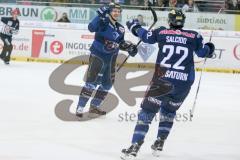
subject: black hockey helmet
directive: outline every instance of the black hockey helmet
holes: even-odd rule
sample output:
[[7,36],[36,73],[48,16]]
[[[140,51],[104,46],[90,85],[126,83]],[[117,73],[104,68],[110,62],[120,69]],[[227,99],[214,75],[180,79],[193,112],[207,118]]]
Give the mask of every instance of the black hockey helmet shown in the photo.
[[185,15],[182,11],[182,10],[177,9],[173,9],[169,12],[168,17],[168,22],[170,26],[170,28],[181,29],[184,25],[186,16]]
[[122,11],[121,6],[119,3],[112,2],[110,3],[109,4],[110,12],[115,8],[120,9],[118,10]]

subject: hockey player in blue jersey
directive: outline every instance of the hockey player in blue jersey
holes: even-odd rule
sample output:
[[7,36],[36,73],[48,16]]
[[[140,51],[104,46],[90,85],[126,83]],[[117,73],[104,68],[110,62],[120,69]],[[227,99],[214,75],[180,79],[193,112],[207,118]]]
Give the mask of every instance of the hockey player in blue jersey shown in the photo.
[[161,27],[152,31],[148,31],[141,27],[137,20],[128,21],[127,25],[129,29],[134,35],[139,37],[143,42],[151,44],[158,43],[159,49],[155,67],[155,72],[145,96],[141,105],[141,109],[138,114],[138,119],[132,139],[132,145],[128,148],[122,150],[121,158],[125,160],[128,159],[135,158],[140,148],[144,141],[145,136],[149,129],[150,124],[157,112],[160,112],[160,117],[157,136],[156,140],[151,147],[155,156],[159,156],[160,151],[162,151],[165,140],[166,140],[173,125],[174,119],[176,112],[179,108],[188,94],[194,81],[195,74],[194,67],[194,59],[193,61],[194,52],[200,57],[212,57],[215,49],[214,44],[210,42],[204,44],[202,36],[195,31],[182,29],[186,18],[181,10],[171,10],[168,15],[168,21],[170,28]]
[[91,53],[89,60],[89,66],[87,72],[87,76],[85,85],[81,91],[78,104],[76,111],[76,116],[83,117],[83,110],[94,90],[97,90],[92,100],[91,100],[89,112],[100,115],[104,115],[107,113],[99,107],[106,96],[108,92],[111,88],[115,78],[115,66],[116,60],[119,50],[123,50],[128,52],[131,56],[135,56],[137,53],[137,47],[133,44],[124,40],[124,36],[125,30],[123,26],[117,21],[121,14],[121,6],[116,3],[110,3],[109,5],[105,5],[101,7],[97,10],[97,16],[89,23],[88,28],[90,32],[95,32],[95,38],[90,48]]

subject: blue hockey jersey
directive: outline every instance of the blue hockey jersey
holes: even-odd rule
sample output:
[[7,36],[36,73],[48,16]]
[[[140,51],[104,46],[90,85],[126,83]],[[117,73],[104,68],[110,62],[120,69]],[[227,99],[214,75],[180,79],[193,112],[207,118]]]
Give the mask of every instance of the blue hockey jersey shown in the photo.
[[124,41],[124,36],[125,30],[123,26],[120,23],[116,22],[115,25],[109,20],[109,18],[102,19],[98,16],[97,16],[89,23],[88,28],[90,32],[95,32],[95,38],[93,43],[91,46],[90,51],[91,49],[91,54],[93,54],[97,55],[101,57],[105,57],[111,55],[117,54],[119,51],[119,43],[123,41]]
[[166,72],[163,79],[165,79],[171,82],[175,85],[191,85],[194,81],[195,77],[194,64],[194,52],[200,57],[204,57],[209,53],[209,48],[204,45],[202,36],[198,33],[196,31],[179,29],[181,30],[168,29],[164,27],[159,28],[152,31],[148,31],[143,28],[138,29],[137,32],[138,36],[143,40],[143,42],[152,44],[154,43],[158,43],[159,49],[158,55],[157,57],[156,64],[161,66],[167,68]]

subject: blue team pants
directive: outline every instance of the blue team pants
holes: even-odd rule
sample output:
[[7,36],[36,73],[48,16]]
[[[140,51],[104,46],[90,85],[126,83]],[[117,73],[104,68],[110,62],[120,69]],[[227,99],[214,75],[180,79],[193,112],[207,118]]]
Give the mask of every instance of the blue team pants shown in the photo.
[[85,106],[89,99],[92,95],[93,91],[96,90],[96,92],[92,100],[91,101],[91,106],[96,107],[100,106],[100,105],[105,98],[108,92],[111,88],[114,82],[115,76],[115,66],[117,55],[114,55],[109,58],[105,59],[103,58],[99,58],[98,56],[91,54],[89,60],[89,66],[87,72],[85,85],[81,91],[79,98],[78,107],[85,107]]
[[159,123],[158,129],[157,138],[166,139],[168,136],[171,129],[173,125],[175,114],[176,116],[176,111],[178,110],[190,91],[191,85],[181,85],[177,86],[175,85],[169,93],[155,97],[148,96],[144,98],[142,103],[141,105],[141,109],[138,114],[138,119],[134,132],[132,139],[132,143],[143,142],[146,134],[149,130],[149,126],[157,113],[158,113],[159,111],[160,115]]

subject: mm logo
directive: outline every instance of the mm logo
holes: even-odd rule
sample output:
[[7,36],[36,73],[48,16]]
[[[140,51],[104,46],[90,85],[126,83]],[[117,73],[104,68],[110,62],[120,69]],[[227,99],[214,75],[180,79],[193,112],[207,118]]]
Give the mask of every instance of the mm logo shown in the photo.
[[50,7],[48,7],[44,8],[41,12],[41,20],[46,21],[56,21],[57,17],[57,13],[54,8]]
[[84,22],[90,20],[90,16],[89,13],[90,15],[90,10],[86,8],[72,8],[74,9],[70,9],[69,12],[69,17],[71,21],[71,22],[76,23]]

